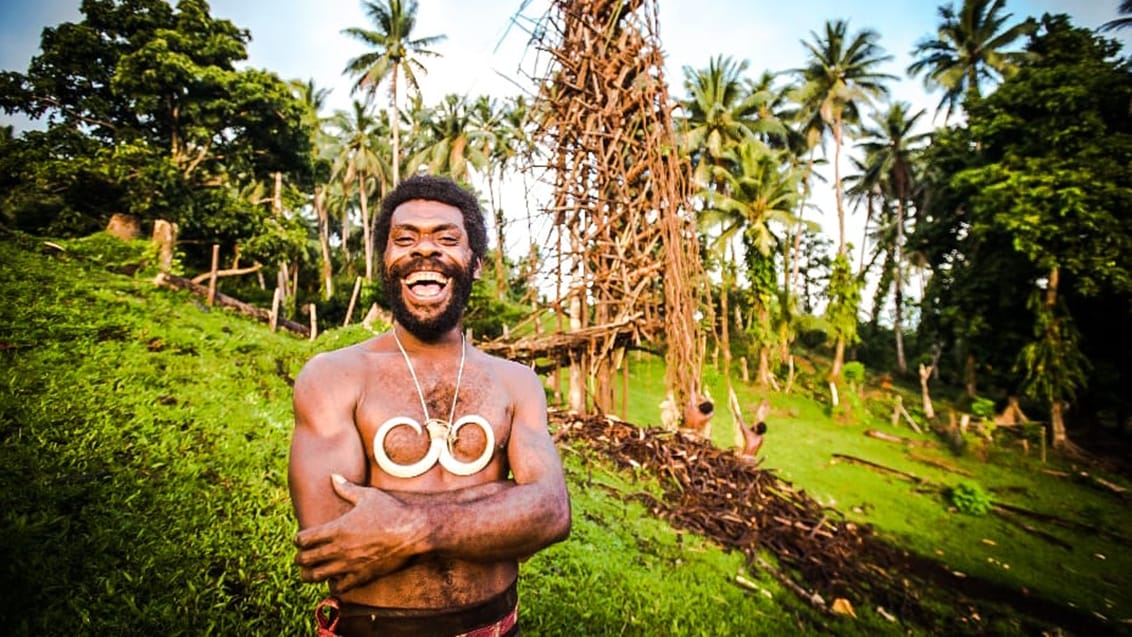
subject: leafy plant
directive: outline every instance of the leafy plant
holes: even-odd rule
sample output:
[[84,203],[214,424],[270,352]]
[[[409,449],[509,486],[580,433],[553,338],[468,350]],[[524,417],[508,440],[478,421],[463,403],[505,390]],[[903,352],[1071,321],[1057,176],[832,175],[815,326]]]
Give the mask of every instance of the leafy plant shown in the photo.
[[985,419],[993,418],[995,412],[994,402],[988,398],[980,397],[976,397],[972,403],[971,408],[972,413],[976,416]]
[[990,496],[979,483],[972,481],[963,481],[951,488],[950,499],[955,508],[962,513],[970,515],[981,516],[989,512],[993,503]]

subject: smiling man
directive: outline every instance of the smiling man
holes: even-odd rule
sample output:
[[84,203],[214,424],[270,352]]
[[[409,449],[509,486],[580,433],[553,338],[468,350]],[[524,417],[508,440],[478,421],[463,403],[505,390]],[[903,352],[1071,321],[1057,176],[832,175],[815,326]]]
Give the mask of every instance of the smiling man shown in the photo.
[[569,535],[570,508],[560,459],[547,429],[545,393],[537,376],[528,367],[485,354],[466,342],[461,323],[473,282],[480,274],[487,242],[483,214],[473,196],[448,179],[415,175],[385,197],[375,231],[376,247],[382,251],[383,281],[395,322],[391,330],[362,343],[313,357],[299,374],[294,387],[295,424],[289,467],[290,492],[299,524],[296,561],[305,582],[328,582],[332,596],[317,611],[321,635],[517,635],[517,593],[518,561]]

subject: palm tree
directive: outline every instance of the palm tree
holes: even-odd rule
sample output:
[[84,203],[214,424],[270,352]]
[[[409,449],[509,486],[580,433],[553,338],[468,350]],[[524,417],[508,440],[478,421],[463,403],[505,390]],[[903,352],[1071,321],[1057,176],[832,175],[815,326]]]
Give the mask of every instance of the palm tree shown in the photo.
[[376,30],[367,30],[354,26],[342,31],[374,49],[348,61],[345,72],[358,78],[352,91],[364,90],[371,100],[381,82],[390,78],[390,120],[392,127],[392,149],[393,185],[399,184],[400,170],[399,107],[398,76],[402,75],[413,92],[419,92],[417,74],[426,75],[427,71],[418,59],[422,57],[436,57],[440,54],[425,48],[446,40],[444,35],[413,38],[412,33],[415,27],[418,4],[416,0],[403,3],[399,0],[379,0],[362,2],[366,12]]
[[903,259],[904,229],[907,216],[905,207],[911,199],[916,156],[929,136],[929,133],[915,133],[914,129],[924,113],[922,109],[909,115],[910,105],[903,102],[896,102],[884,114],[872,114],[873,126],[867,126],[864,130],[865,139],[860,146],[864,152],[866,172],[878,175],[880,183],[894,199],[895,207],[894,233],[892,248],[892,261],[894,265],[893,289],[895,309],[894,329],[898,371],[902,374],[907,373],[902,330],[903,306]]
[[[714,176],[715,180],[727,184],[725,188],[709,193],[710,207],[704,210],[704,221],[717,223],[721,229],[717,244],[726,247],[732,238],[741,232],[745,247],[759,255],[749,254],[747,260],[749,264],[759,259],[768,260],[781,240],[773,233],[771,222],[779,223],[783,228],[791,228],[797,221],[792,212],[800,195],[800,171],[792,167],[784,151],[773,151],[760,141],[752,140],[737,146],[729,155],[734,171],[719,169]],[[770,327],[770,302],[774,295],[772,279],[752,271],[748,275],[756,301],[759,326]],[[765,332],[757,339],[760,347],[757,382],[764,386],[770,383],[769,356],[772,334]],[[725,327],[729,318],[726,304],[721,304]],[[723,343],[725,362],[729,361],[728,343]],[[726,293],[720,300],[726,302]]]
[[319,114],[331,90],[317,87],[312,79],[307,81],[291,80],[290,85],[293,92],[304,105],[304,125],[310,131],[312,146],[315,150],[316,176],[316,183],[311,200],[311,204],[316,214],[318,224],[320,253],[320,276],[324,299],[329,300],[333,295],[333,281],[329,238],[330,228],[327,205],[326,189],[327,187],[325,170],[334,160],[334,140],[328,136],[323,129]]
[[1132,0],[1122,0],[1118,8],[1118,14],[1126,17],[1117,18],[1102,25],[1100,31],[1107,31],[1123,29],[1132,26]]
[[924,83],[927,88],[941,87],[945,90],[937,108],[945,108],[945,122],[965,98],[969,100],[981,96],[981,82],[985,80],[998,81],[1024,56],[1024,52],[1009,52],[1004,50],[1020,38],[1033,33],[1037,27],[1036,21],[1029,19],[1011,26],[1005,26],[1013,14],[1000,15],[1005,6],[1005,0],[964,0],[958,14],[951,5],[937,7],[941,21],[935,39],[928,37],[918,41],[912,54],[919,58],[908,67],[907,72],[913,76],[925,73]]
[[[840,170],[840,158],[846,126],[858,123],[860,108],[872,98],[884,96],[889,92],[884,82],[895,78],[876,69],[879,65],[892,59],[877,43],[879,34],[867,28],[850,37],[846,21],[826,22],[824,37],[812,32],[813,41],[803,43],[809,52],[809,58],[805,67],[798,69],[802,82],[798,95],[804,111],[818,117],[831,133],[834,143],[834,189],[839,228],[838,259],[847,259],[847,243],[845,231],[845,215]],[[855,316],[856,308],[850,301],[854,291],[838,289],[851,283],[843,277],[833,279],[838,283],[831,291],[831,309],[844,320],[835,322],[837,337],[831,378],[835,381],[840,378],[846,342],[855,337],[855,324],[847,324]],[[853,305],[837,308],[838,303]]]
[[[365,258],[365,278],[372,281],[374,270],[374,248],[372,235],[373,227],[369,212],[368,199],[374,188],[374,182],[384,177],[385,167],[379,159],[382,150],[379,146],[377,133],[380,129],[380,121],[369,112],[365,103],[354,101],[352,112],[338,111],[331,117],[330,123],[337,131],[340,142],[339,153],[335,160],[333,175],[342,181],[345,190],[349,192],[356,187],[361,214],[363,234],[363,247]],[[348,223],[344,216],[343,233]]]
[[761,103],[767,96],[751,92],[741,79],[748,66],[748,61],[736,62],[730,57],[718,56],[710,59],[708,69],[694,70],[687,66],[683,68],[685,89],[689,96],[682,104],[686,114],[684,119],[686,127],[681,136],[681,144],[692,157],[695,165],[694,178],[698,183],[710,183],[713,170],[724,163],[726,155],[737,144],[755,138],[757,120]]
[[458,181],[470,181],[471,170],[487,168],[490,138],[475,125],[473,109],[466,97],[449,93],[439,105],[425,112],[421,122],[422,133],[428,140],[424,147],[409,160],[408,169],[412,170],[425,165],[431,174],[445,174]]
[[[497,298],[503,299],[506,293],[506,274],[504,264],[505,232],[506,221],[502,204],[496,197],[496,183],[502,185],[508,171],[515,167],[520,158],[532,151],[532,143],[527,131],[529,108],[527,101],[523,96],[510,97],[501,105],[491,98],[484,96],[477,100],[474,108],[476,127],[487,135],[490,149],[487,169],[485,173],[494,220],[497,246],[495,264]],[[530,247],[535,248],[533,241]]]

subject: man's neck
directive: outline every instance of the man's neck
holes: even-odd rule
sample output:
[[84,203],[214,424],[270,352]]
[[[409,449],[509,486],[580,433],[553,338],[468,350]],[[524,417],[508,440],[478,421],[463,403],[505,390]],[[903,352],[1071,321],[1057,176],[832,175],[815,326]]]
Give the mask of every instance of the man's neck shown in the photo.
[[422,339],[402,325],[395,323],[392,329],[396,332],[396,336],[407,351],[426,351],[437,352],[452,349],[458,349],[463,346],[464,341],[462,331],[462,325],[459,324],[435,339],[429,340]]

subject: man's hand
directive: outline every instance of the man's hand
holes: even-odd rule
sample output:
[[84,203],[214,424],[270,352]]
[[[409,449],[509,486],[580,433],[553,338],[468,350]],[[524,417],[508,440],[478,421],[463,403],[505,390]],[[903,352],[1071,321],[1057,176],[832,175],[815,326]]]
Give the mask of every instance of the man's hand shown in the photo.
[[335,473],[332,477],[332,487],[340,498],[354,506],[351,510],[330,522],[304,530],[297,534],[294,542],[298,550],[295,560],[304,582],[330,581],[332,592],[339,593],[370,581],[401,568],[416,552],[427,532],[423,518],[399,500],[379,489],[354,484]]

